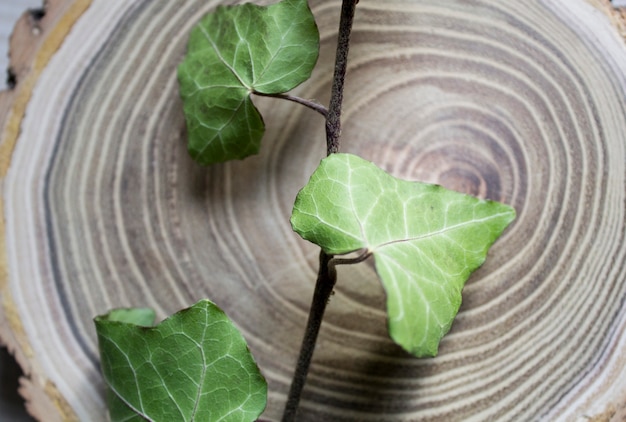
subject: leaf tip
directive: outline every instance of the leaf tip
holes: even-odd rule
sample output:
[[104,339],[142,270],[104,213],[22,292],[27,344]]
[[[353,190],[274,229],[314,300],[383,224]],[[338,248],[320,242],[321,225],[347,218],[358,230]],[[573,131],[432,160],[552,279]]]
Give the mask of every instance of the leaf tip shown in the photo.
[[111,310],[107,313],[102,315],[97,316],[93,319],[97,324],[104,321],[111,322],[118,322],[136,325],[142,327],[149,327],[153,326],[156,318],[156,314],[154,310],[150,308],[117,308]]
[[[406,352],[418,358],[435,358],[438,354],[441,340],[447,333],[450,327],[441,327],[441,332],[438,336],[431,333],[420,333],[423,335],[417,335],[416,332],[410,330],[410,324],[405,324],[404,330],[397,330],[399,327],[391,323],[389,325],[389,332],[391,339]],[[405,331],[407,327],[410,331]]]

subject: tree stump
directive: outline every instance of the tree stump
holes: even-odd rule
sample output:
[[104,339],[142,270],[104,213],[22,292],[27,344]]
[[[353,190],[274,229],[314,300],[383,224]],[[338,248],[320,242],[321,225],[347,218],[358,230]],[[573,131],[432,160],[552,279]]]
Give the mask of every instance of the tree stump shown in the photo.
[[[346,86],[342,151],[361,155],[398,176],[429,182],[514,205],[519,216],[465,287],[462,308],[436,359],[418,360],[404,353],[387,336],[384,293],[370,264],[341,268],[336,292],[328,308],[301,407],[301,421],[496,420],[625,420],[626,403],[626,47],[618,32],[623,18],[604,1],[541,1],[363,0],[358,4]],[[17,25],[11,48],[18,85],[0,96],[2,205],[0,261],[1,334],[26,373],[21,387],[31,413],[41,420],[106,420],[93,317],[117,306],[152,306],[162,318],[207,296],[225,310],[243,332],[269,384],[270,396],[264,419],[280,418],[304,327],[316,272],[317,249],[292,234],[288,221],[293,200],[325,152],[323,122],[318,115],[294,104],[266,98],[257,101],[268,127],[259,156],[202,169],[188,158],[176,74],[191,26],[222,1],[60,1],[48,1],[48,14],[38,23],[25,18]],[[321,56],[313,77],[295,90],[299,96],[328,101],[340,4],[339,0],[310,0],[321,31]]]

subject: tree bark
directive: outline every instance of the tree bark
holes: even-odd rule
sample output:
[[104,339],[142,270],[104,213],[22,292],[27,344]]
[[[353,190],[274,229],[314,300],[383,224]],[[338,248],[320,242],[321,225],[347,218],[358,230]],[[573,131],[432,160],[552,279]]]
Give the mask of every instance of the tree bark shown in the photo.
[[[301,421],[404,420],[535,420],[619,418],[626,410],[626,47],[619,34],[625,18],[605,1],[388,0],[358,3],[344,97],[342,151],[359,154],[398,176],[429,182],[514,205],[519,216],[465,287],[461,310],[436,359],[418,360],[402,352],[387,336],[384,293],[370,264],[340,268],[335,294],[329,303],[301,405]],[[318,251],[291,232],[288,221],[294,197],[325,153],[323,120],[315,113],[285,100],[254,98],[268,126],[259,156],[201,169],[186,155],[184,122],[175,74],[192,24],[221,1],[134,0],[121,2],[49,1],[48,12],[33,32],[33,22],[25,18],[17,24],[10,51],[18,85],[0,95],[0,176],[2,183],[0,231],[0,334],[26,373],[21,387],[32,415],[42,420],[106,420],[92,317],[119,306],[153,306],[162,318],[207,296],[223,308],[242,330],[268,382],[271,396],[263,419],[280,419],[313,291]],[[310,0],[322,37],[320,61],[311,79],[296,89],[296,95],[328,102],[340,1]]]

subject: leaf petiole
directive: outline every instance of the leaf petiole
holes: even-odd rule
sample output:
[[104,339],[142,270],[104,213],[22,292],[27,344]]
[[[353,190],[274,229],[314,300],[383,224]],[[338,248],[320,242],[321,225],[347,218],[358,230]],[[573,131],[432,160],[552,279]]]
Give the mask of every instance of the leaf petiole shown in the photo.
[[327,108],[321,104],[313,100],[306,99],[288,94],[270,94],[253,91],[252,93],[256,95],[261,96],[277,98],[288,100],[305,106],[321,114],[325,118],[327,118],[328,112]]
[[334,267],[338,265],[347,265],[356,264],[364,261],[369,258],[372,254],[371,250],[365,249],[361,254],[353,258],[332,258],[329,263],[329,267]]

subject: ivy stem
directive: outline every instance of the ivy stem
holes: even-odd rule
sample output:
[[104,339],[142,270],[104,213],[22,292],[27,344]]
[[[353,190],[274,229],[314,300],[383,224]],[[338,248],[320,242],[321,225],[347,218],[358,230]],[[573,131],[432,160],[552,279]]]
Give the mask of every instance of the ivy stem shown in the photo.
[[350,38],[355,11],[358,0],[343,0],[341,12],[335,63],[333,82],[331,90],[331,96],[328,113],[326,120],[327,155],[339,152],[339,142],[341,131],[341,113],[343,98],[343,93],[349,48]]
[[[282,420],[284,422],[294,422],[315,347],[325,310],[336,283],[336,265],[360,262],[368,257],[370,253],[364,252],[361,256],[351,259],[334,259],[332,255],[326,254],[322,249],[319,259],[319,269],[312,302],[298,360]],[[326,115],[326,129],[327,155],[338,152],[341,132],[341,111],[343,99],[343,91],[346,72],[350,38],[355,11],[358,0],[343,0],[341,12],[333,80],[330,103]]]
[[321,325],[323,316],[336,282],[337,275],[336,270],[336,265],[345,265],[358,263],[367,259],[372,253],[366,250],[360,255],[354,258],[336,258],[332,255],[327,254],[321,249],[319,259],[319,270],[309,315],[293,380],[290,389],[282,421],[287,422],[295,421],[296,414],[303,389],[307,376],[316,342]]
[[316,342],[325,309],[336,282],[336,273],[333,266],[329,265],[332,259],[332,255],[328,255],[322,250],[319,257],[319,270],[312,302],[305,332],[301,347],[300,353],[282,420],[284,422],[291,422],[295,421],[296,415],[302,392],[307,376]]
[[288,100],[305,106],[321,114],[325,118],[327,118],[328,112],[327,108],[313,100],[306,99],[288,94],[270,94],[253,91],[252,93],[256,95],[261,96],[277,98]]

